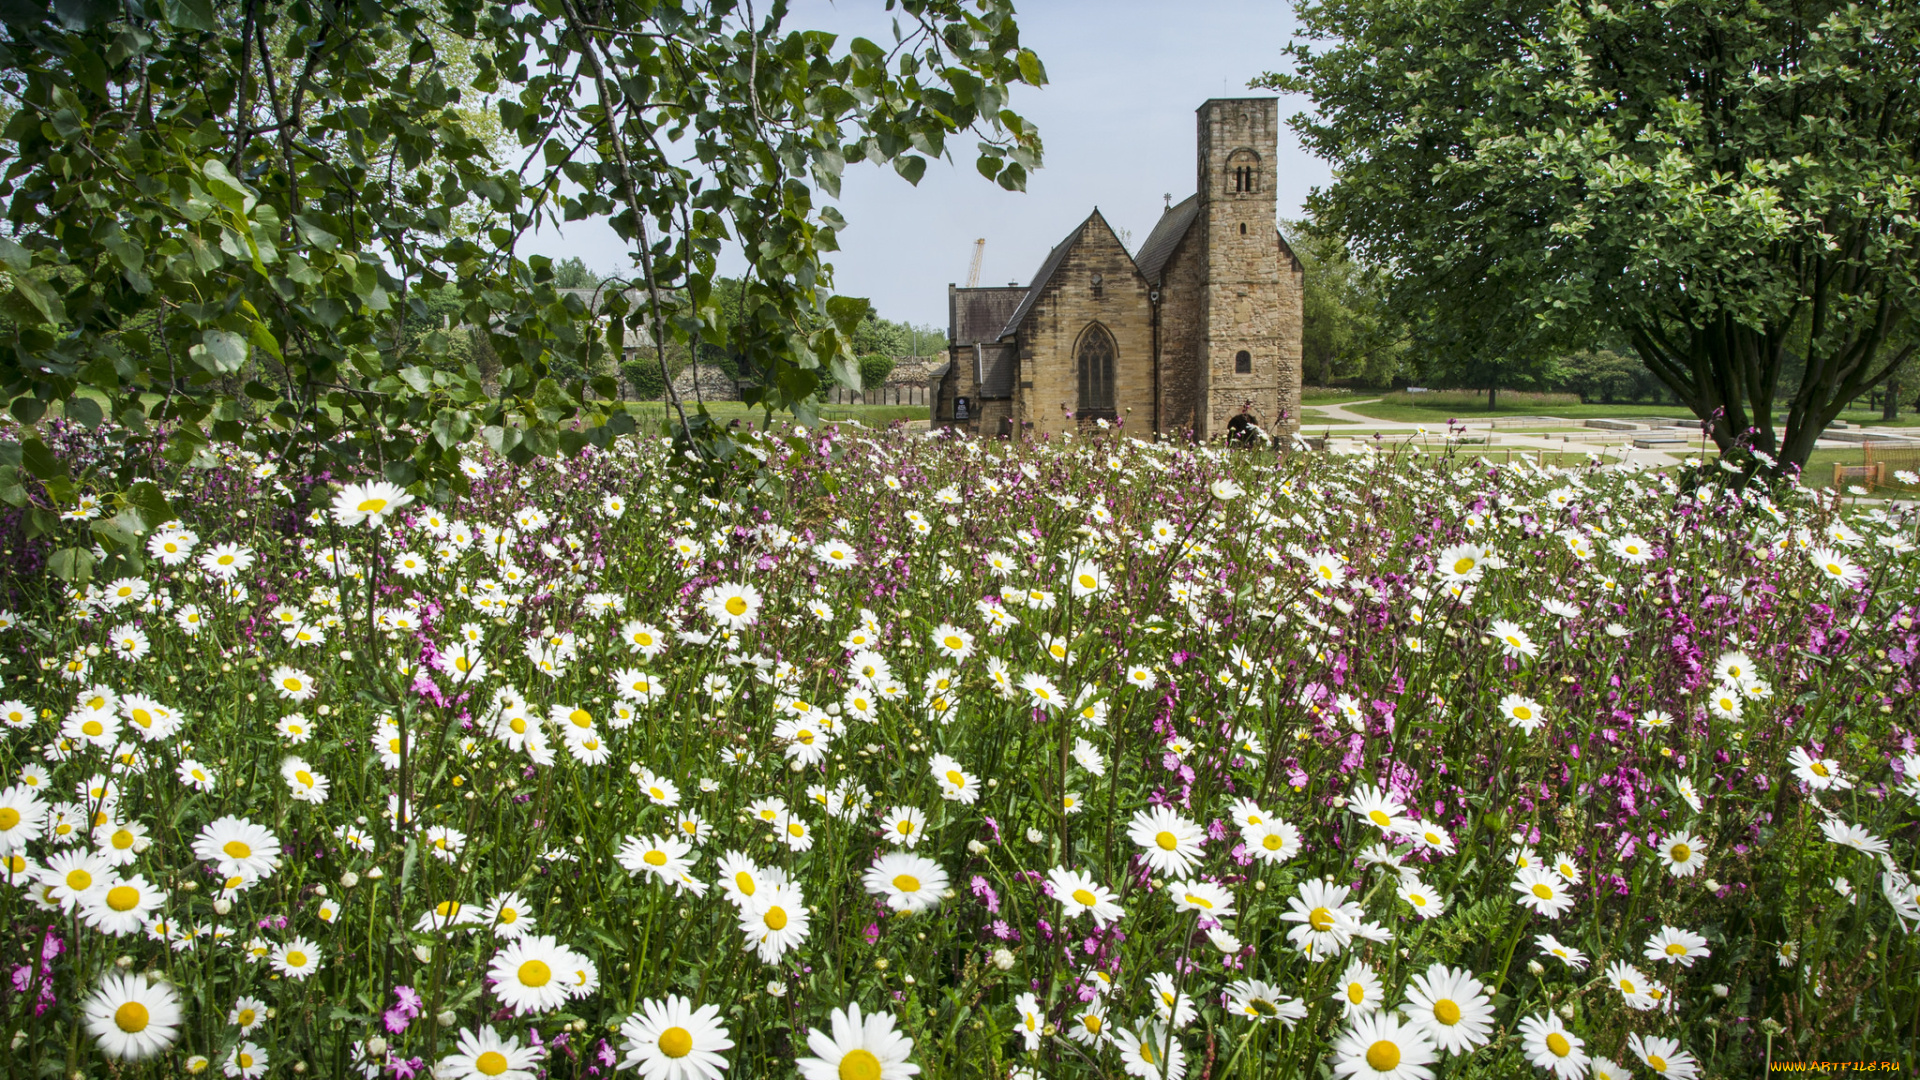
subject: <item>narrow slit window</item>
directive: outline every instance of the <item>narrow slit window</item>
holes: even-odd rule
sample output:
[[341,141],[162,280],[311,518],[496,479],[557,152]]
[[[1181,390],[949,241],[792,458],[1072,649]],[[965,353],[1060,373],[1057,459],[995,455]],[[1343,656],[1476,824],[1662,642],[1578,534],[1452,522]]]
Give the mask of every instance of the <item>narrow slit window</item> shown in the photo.
[[1252,359],[1249,351],[1241,350],[1236,353],[1235,360],[1235,372],[1241,374],[1248,374],[1252,372]]

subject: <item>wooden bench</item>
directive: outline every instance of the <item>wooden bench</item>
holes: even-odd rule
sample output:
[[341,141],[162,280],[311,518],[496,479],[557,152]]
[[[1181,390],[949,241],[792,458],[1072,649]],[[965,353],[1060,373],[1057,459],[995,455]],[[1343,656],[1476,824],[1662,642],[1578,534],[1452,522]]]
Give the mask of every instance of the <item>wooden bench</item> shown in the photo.
[[1845,482],[1862,482],[1870,491],[1875,485],[1884,486],[1886,482],[1886,466],[1884,462],[1860,465],[1851,465],[1835,462],[1832,487],[1839,488]]

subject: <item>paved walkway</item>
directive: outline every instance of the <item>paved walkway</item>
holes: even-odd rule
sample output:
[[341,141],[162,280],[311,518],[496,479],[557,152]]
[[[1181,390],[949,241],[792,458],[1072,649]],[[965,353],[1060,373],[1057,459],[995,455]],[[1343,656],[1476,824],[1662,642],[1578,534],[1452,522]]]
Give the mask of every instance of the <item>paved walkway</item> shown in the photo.
[[[1665,449],[1637,448],[1630,445],[1634,432],[1594,432],[1595,439],[1571,440],[1560,434],[1527,434],[1501,431],[1484,422],[1464,421],[1476,437],[1485,437],[1485,443],[1458,443],[1457,452],[1466,455],[1483,454],[1489,457],[1505,457],[1509,451],[1568,453],[1600,451],[1612,462],[1627,460],[1646,466],[1671,466],[1698,449],[1678,446]],[[1438,451],[1448,446],[1446,423],[1389,421],[1354,413],[1351,408],[1381,401],[1378,397],[1335,404],[1303,405],[1300,432],[1304,436],[1314,435],[1316,425],[1329,437],[1329,452],[1357,454],[1374,445],[1407,441],[1403,437],[1425,429],[1428,437],[1416,439],[1426,449]],[[1368,433],[1343,435],[1343,425],[1364,426]],[[1580,420],[1560,420],[1566,427],[1580,427]],[[1384,436],[1377,441],[1371,435],[1376,431]]]
[[1365,425],[1371,428],[1394,430],[1414,430],[1432,425],[1418,422],[1398,422],[1381,420],[1352,412],[1349,407],[1377,403],[1382,399],[1377,398],[1346,402],[1340,404],[1302,405],[1301,427],[1303,431],[1317,423],[1345,423]]

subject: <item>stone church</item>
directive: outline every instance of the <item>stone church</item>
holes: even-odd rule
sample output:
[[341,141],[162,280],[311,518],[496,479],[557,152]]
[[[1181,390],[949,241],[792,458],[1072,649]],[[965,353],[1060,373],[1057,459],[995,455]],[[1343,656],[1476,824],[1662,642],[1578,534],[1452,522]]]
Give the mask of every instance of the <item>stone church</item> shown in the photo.
[[933,423],[982,434],[1021,437],[1072,430],[1100,419],[1119,420],[1132,436],[1219,438],[1243,412],[1270,435],[1290,433],[1297,428],[1301,387],[1303,267],[1278,232],[1273,178],[1279,123],[1277,99],[1211,99],[1197,109],[1197,192],[1166,212],[1131,256],[1097,208],[1053,248],[1028,286],[949,288],[949,363],[939,377]]

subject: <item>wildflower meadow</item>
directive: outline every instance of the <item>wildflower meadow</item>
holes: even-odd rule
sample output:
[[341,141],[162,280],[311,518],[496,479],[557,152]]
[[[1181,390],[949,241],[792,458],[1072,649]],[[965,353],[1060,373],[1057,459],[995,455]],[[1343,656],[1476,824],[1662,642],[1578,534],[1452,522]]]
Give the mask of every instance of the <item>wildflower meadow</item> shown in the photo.
[[43,572],[50,547],[87,535],[96,501],[58,507],[73,537],[28,540],[9,517],[0,641],[0,995],[7,1076],[443,1077],[837,1078],[1720,1077],[1808,1059],[1906,1062],[1920,1037],[1915,723],[1920,560],[1911,510],[1694,467],[1494,465],[1462,454],[1275,455],[1125,438],[1112,429],[1020,444],[844,426],[748,435],[735,485],[694,480],[666,440],[629,435],[565,460],[516,465],[475,445],[462,462],[469,491],[436,499],[369,477],[313,476],[219,443],[161,482],[177,515],[78,588]]

